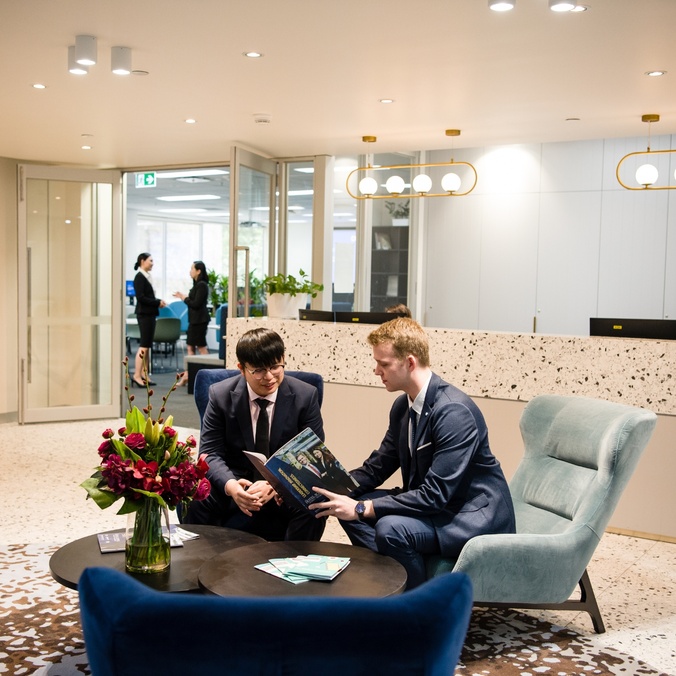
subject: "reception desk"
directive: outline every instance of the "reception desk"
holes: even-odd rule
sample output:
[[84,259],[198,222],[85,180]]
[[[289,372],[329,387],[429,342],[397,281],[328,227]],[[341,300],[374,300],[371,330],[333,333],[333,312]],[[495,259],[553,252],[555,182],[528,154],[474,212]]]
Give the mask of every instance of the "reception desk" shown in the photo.
[[[614,515],[611,530],[676,541],[676,500],[671,481],[676,472],[676,341],[666,341],[468,331],[428,328],[432,370],[470,395],[485,415],[489,429],[491,446],[509,479],[517,466],[523,451],[518,422],[525,403],[540,393],[595,397],[650,409],[658,414],[658,426]],[[386,392],[373,372],[372,350],[365,340],[374,325],[348,324],[255,318],[228,321],[225,367],[232,368],[236,363],[234,348],[240,335],[253,327],[266,326],[280,333],[286,345],[288,369],[320,372],[325,381],[324,416],[327,445],[350,467],[356,467],[377,444],[386,430],[388,408],[397,395]]]

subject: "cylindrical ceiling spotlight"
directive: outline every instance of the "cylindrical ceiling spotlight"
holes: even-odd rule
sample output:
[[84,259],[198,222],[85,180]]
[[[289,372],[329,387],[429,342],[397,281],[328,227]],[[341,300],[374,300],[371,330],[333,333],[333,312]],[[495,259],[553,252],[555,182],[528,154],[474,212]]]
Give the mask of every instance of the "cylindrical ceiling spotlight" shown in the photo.
[[577,3],[576,0],[549,0],[549,6],[550,10],[557,12],[566,12],[571,11],[575,8]]
[[488,0],[488,5],[491,10],[498,12],[502,12],[511,10],[515,7],[516,1],[514,0]]
[[96,65],[97,61],[97,41],[96,37],[87,35],[76,35],[75,52],[75,59],[78,64],[88,66]]
[[88,68],[77,63],[75,56],[75,46],[68,46],[68,69],[71,74],[80,75],[86,75],[88,72]]
[[111,48],[111,72],[117,75],[130,75],[132,68],[131,49],[127,47],[115,46]]

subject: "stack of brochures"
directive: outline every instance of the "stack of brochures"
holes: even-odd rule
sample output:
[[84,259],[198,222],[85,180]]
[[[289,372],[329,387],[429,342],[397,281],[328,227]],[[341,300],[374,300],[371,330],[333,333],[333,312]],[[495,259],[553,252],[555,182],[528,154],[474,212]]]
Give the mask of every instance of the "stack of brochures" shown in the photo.
[[[125,530],[102,533],[97,534],[99,546],[101,553],[125,552],[126,537]],[[163,535],[169,533],[170,543],[170,547],[182,547],[185,541],[199,538],[198,534],[184,529],[174,524],[170,524],[169,532],[165,526],[162,527]]]
[[298,584],[312,580],[327,581],[333,580],[337,576],[349,565],[350,561],[349,557],[340,557],[317,555],[308,555],[289,558],[276,558],[255,566],[255,568],[291,583]]

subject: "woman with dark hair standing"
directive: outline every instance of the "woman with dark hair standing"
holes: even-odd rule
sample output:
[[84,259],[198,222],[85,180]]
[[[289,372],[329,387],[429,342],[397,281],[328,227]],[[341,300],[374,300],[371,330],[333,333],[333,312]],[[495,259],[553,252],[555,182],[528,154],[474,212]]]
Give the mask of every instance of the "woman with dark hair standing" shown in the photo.
[[[177,291],[173,296],[183,300],[188,307],[187,351],[189,355],[199,354],[208,354],[206,335],[210,317],[207,308],[207,303],[209,295],[208,277],[205,265],[202,261],[194,261],[190,270],[190,275],[193,281],[192,287],[187,295]],[[177,385],[184,386],[189,379],[186,371]]]
[[[153,344],[155,329],[156,318],[159,314],[159,308],[167,306],[164,301],[155,297],[152,281],[150,274],[154,263],[150,253],[140,253],[133,268],[138,271],[134,279],[134,286],[136,297],[136,312],[140,336],[139,347],[135,360],[135,370],[131,380],[132,388],[135,384],[141,387],[146,387],[146,379],[150,371],[148,355]],[[156,384],[147,378],[149,386]]]

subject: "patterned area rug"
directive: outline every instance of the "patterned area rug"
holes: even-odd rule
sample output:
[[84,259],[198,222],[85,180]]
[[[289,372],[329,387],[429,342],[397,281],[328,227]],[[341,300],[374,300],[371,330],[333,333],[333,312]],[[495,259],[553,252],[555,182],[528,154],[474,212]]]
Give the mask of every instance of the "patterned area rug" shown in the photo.
[[[49,558],[54,549],[35,545],[22,546],[18,545],[0,548],[0,674],[39,674],[45,676],[71,676],[90,673],[80,626],[77,593],[56,583],[49,574]],[[563,628],[544,623],[518,612],[477,610],[473,614],[461,661],[455,672],[456,676],[535,676],[613,675],[632,676],[661,674],[649,666],[612,649],[599,650],[585,637]]]

